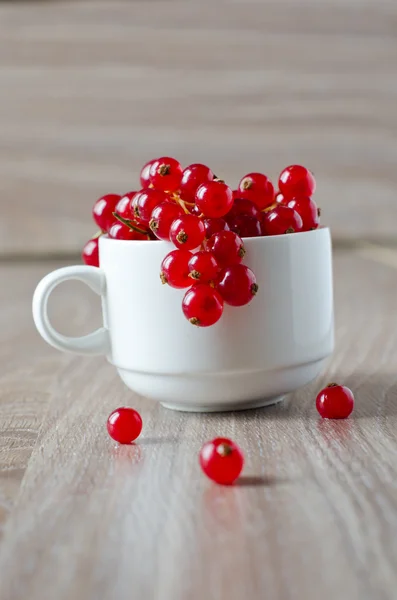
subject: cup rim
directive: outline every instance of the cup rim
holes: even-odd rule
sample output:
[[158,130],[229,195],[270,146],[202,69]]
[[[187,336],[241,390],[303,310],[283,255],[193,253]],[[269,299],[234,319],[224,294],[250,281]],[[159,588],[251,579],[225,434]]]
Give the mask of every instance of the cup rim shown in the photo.
[[[260,243],[265,245],[269,244],[294,243],[293,240],[302,240],[302,238],[307,238],[312,237],[313,241],[323,235],[329,235],[330,231],[329,227],[326,226],[317,228],[318,229],[302,232],[298,232],[290,234],[266,236],[250,237],[243,237],[242,240],[244,244],[255,245]],[[148,244],[148,240],[121,240],[109,238],[107,233],[99,237],[99,244],[110,242],[112,244],[118,244],[120,249],[123,245],[130,248],[133,247],[148,246],[152,247],[152,244]],[[171,242],[162,240],[150,240],[150,242],[156,242],[156,247],[159,247],[160,244],[170,246]]]

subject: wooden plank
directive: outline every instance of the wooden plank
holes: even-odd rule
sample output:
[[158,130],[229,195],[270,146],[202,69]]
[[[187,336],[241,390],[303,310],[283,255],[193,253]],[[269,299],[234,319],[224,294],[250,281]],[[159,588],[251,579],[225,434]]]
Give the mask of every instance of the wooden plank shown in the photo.
[[78,251],[95,229],[90,220],[90,208],[96,198],[109,191],[124,192],[137,186],[139,167],[149,158],[163,153],[178,156],[183,163],[206,161],[234,186],[247,170],[264,170],[274,178],[288,163],[303,162],[314,171],[318,180],[318,198],[326,223],[332,226],[337,237],[394,237],[397,206],[395,201],[397,144],[394,132],[397,125],[395,80],[397,3],[386,0],[346,1],[239,0],[223,3],[165,0],[122,2],[102,2],[0,3],[0,192],[2,215],[0,226],[0,253]]
[[[56,352],[47,355],[47,364],[41,359],[40,393],[50,393],[53,398],[24,478],[20,495],[6,527],[0,561],[0,597],[12,600],[21,598],[70,600],[152,598],[157,600],[254,599],[393,599],[397,582],[395,566],[397,513],[396,465],[397,443],[397,317],[395,309],[397,278],[390,267],[349,254],[338,254],[335,263],[337,331],[337,349],[324,377],[279,405],[267,409],[230,414],[195,415],[170,412],[125,390],[110,367],[101,359],[60,358]],[[238,486],[223,488],[212,484],[201,475],[196,459],[201,443],[215,435],[231,435],[247,453],[245,477]],[[352,419],[332,423],[318,419],[314,404],[315,393],[324,383],[335,379],[352,386],[358,402]],[[109,411],[122,404],[134,405],[142,413],[144,424],[143,436],[134,447],[117,447],[108,439],[104,424]],[[42,353],[39,341],[33,345]]]
[[[65,355],[54,353],[40,338],[35,330],[31,314],[31,297],[35,285],[46,272],[57,265],[49,263],[42,265],[0,265],[0,278],[3,284],[0,288],[0,329],[1,333],[0,360],[2,367],[0,374],[0,538],[2,534],[3,526],[15,499],[27,464],[34,445],[50,398],[62,374],[63,365],[70,364],[71,359]],[[73,287],[69,287],[69,293],[65,296],[59,291],[51,304],[53,318],[61,327],[65,327],[63,321],[68,320],[70,331],[93,327],[99,317],[91,311],[92,294],[81,286],[74,286],[74,292],[79,291],[79,301],[73,301]]]

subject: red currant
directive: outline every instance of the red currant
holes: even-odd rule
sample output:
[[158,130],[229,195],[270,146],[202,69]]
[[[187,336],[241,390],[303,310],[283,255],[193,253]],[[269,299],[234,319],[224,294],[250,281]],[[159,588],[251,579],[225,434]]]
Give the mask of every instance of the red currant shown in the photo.
[[209,285],[203,283],[199,283],[192,286],[186,293],[183,299],[182,308],[185,316],[191,324],[202,327],[210,326],[216,323],[221,317],[223,310],[223,300],[218,291]]
[[247,267],[241,264],[236,264],[225,268],[220,274],[217,283],[217,289],[226,303],[233,306],[242,306],[248,304],[256,294],[258,291],[258,287],[254,273]]
[[301,232],[303,224],[300,215],[293,209],[283,205],[279,205],[269,212],[263,214],[262,223],[262,231],[263,235],[278,235],[297,232]]
[[153,210],[149,224],[150,228],[156,236],[157,238],[170,241],[170,229],[173,221],[183,214],[183,211],[180,206],[172,202],[167,201],[160,204]]
[[307,231],[317,229],[319,224],[319,213],[318,208],[315,202],[310,197],[304,196],[292,199],[288,202],[287,206],[295,210],[299,214],[302,219],[303,225],[302,231]]
[[136,193],[136,191],[132,191],[125,194],[119,201],[116,206],[115,211],[118,215],[125,219],[129,220],[133,220],[134,218],[132,207],[132,200]]
[[111,225],[114,220],[113,212],[114,214],[116,206],[122,197],[119,195],[113,194],[109,194],[102,197],[95,202],[93,209],[93,217],[95,221],[99,228],[103,231],[107,231],[109,226]]
[[352,413],[354,406],[354,396],[352,392],[348,387],[332,383],[322,390],[321,390],[316,399],[316,407],[319,413],[323,418],[336,419],[343,419],[348,417]]
[[152,160],[146,163],[141,170],[140,175],[140,179],[141,187],[144,189],[148,188],[150,184],[150,169],[152,165],[157,159],[152,159]]
[[250,173],[241,178],[238,188],[240,197],[252,201],[261,211],[274,203],[274,188],[271,182],[266,175],[259,173]]
[[191,256],[189,263],[190,277],[195,280],[205,283],[215,280],[220,270],[217,262],[213,254],[207,251],[201,251]]
[[148,240],[147,234],[139,232],[129,227],[125,224],[119,221],[115,221],[108,231],[109,237],[113,239],[124,240]]
[[171,287],[178,288],[185,288],[191,286],[192,280],[189,276],[190,271],[189,266],[189,262],[193,255],[188,250],[183,249],[172,251],[162,260],[160,277],[163,284],[168,283]]
[[208,239],[217,232],[225,230],[229,230],[229,226],[223,218],[214,218],[210,219],[204,219],[205,235],[206,239]]
[[242,198],[238,198],[234,200],[232,208],[229,212],[225,217],[225,219],[228,223],[230,219],[233,219],[237,216],[248,216],[254,218],[259,218],[260,214],[259,210],[253,202],[247,199]]
[[316,183],[313,175],[309,170],[302,166],[298,165],[293,165],[284,169],[281,173],[279,179],[279,189],[286,199],[291,199],[300,196],[311,196],[314,194],[316,187]]
[[169,157],[162,157],[152,162],[150,169],[150,183],[157,189],[169,191],[174,191],[178,189],[180,185],[182,177],[182,168],[180,164],[176,159]]
[[275,202],[278,204],[283,204],[285,201],[283,194],[281,192],[277,192],[275,195]]
[[137,411],[131,408],[125,407],[117,409],[110,414],[107,421],[107,429],[110,437],[121,444],[130,444],[139,437],[142,429],[142,421],[141,417]]
[[99,238],[93,238],[86,243],[83,249],[82,254],[82,258],[85,264],[90,266],[99,267]]
[[262,235],[261,221],[257,218],[251,217],[247,215],[238,215],[234,217],[229,219],[228,222],[230,230],[237,234],[242,238],[251,237],[257,237]]
[[232,191],[224,182],[217,180],[201,184],[197,190],[195,198],[197,207],[201,210],[205,217],[216,218],[222,217],[228,213],[232,207],[233,203],[233,196]]
[[156,206],[163,202],[168,201],[167,195],[163,191],[152,189],[145,189],[137,193],[134,197],[132,203],[134,218],[140,223],[148,227],[152,212]]
[[225,267],[234,264],[240,263],[245,255],[245,251],[243,243],[240,237],[232,231],[220,231],[212,236],[207,243],[207,249],[212,252],[220,267]]
[[206,165],[200,164],[193,164],[185,168],[182,175],[182,179],[180,185],[180,191],[183,199],[189,202],[194,202],[197,188],[203,183],[208,182],[213,180],[214,176],[211,170]]
[[185,248],[191,250],[200,246],[204,239],[205,235],[205,229],[203,221],[196,216],[189,214],[184,214],[173,222],[170,229],[170,238],[171,240],[177,248]]
[[244,465],[244,456],[241,450],[237,444],[228,438],[218,438],[205,443],[201,449],[199,456],[200,465],[204,473],[212,480],[219,484],[230,485],[234,483],[241,473]]

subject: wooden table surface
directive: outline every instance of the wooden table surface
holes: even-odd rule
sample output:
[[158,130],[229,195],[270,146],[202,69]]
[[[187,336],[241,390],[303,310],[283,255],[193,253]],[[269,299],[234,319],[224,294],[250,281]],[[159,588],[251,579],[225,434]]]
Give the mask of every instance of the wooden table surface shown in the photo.
[[[1,327],[7,342],[1,346],[3,370],[0,379],[0,495],[4,528],[0,552],[0,599],[83,600],[145,598],[164,600],[240,599],[395,599],[397,543],[397,315],[394,304],[397,293],[397,252],[368,246],[356,251],[336,251],[335,258],[337,346],[324,376],[278,405],[266,409],[227,414],[198,415],[173,412],[127,391],[111,367],[101,358],[83,358],[61,354],[48,347],[34,331],[30,316],[30,297],[36,281],[47,271],[60,265],[51,262],[0,267],[0,276],[9,283],[1,292]],[[216,435],[231,435],[244,449],[247,462],[243,479],[233,488],[218,487],[203,477],[196,460],[202,442]],[[51,312],[55,323],[72,333],[93,327],[99,321],[99,302],[81,286],[69,284],[54,297]],[[315,392],[330,380],[342,381],[355,391],[356,410],[350,419],[338,422],[321,420],[315,410]],[[109,411],[125,403],[139,409],[145,422],[141,439],[132,447],[118,447],[108,438],[105,423]]]
[[[393,0],[59,0],[19,2],[0,1],[0,413],[0,600],[264,600],[395,600],[397,585],[397,267],[396,230],[397,90],[397,3]],[[46,272],[77,260],[83,243],[95,232],[89,213],[94,200],[105,192],[135,189],[141,164],[158,154],[176,155],[183,163],[204,161],[233,186],[246,171],[262,170],[274,178],[285,165],[301,161],[316,173],[324,223],[331,225],[336,248],[335,263],[337,347],[323,376],[275,407],[232,414],[195,415],[170,412],[127,391],[104,359],[73,357],[47,347],[34,329],[30,306],[34,286]],[[203,441],[220,434],[233,436],[247,454],[245,475],[232,489],[212,485],[199,470],[196,456]],[[60,330],[71,335],[87,332],[100,323],[98,298],[77,283],[57,289],[51,301],[51,316]],[[335,379],[353,387],[357,401],[353,417],[341,422],[326,422],[317,416],[313,399],[321,385]],[[118,447],[106,436],[105,421],[110,411],[124,403],[138,408],[144,419],[143,435],[133,447]]]

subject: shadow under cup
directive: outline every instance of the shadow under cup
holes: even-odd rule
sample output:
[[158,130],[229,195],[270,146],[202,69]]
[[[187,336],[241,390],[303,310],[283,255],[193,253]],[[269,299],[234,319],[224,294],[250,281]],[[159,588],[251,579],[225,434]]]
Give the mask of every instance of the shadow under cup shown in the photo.
[[319,374],[327,357],[332,353],[334,344],[331,242],[329,229],[323,228],[314,231],[289,235],[245,239],[246,255],[244,261],[256,274],[259,291],[250,304],[243,307],[226,306],[219,322],[208,328],[193,327],[183,316],[181,304],[185,290],[178,290],[161,284],[159,274],[162,259],[174,246],[165,242],[137,242],[112,240],[105,237],[100,239],[100,270],[104,275],[105,289],[102,293],[105,328],[109,331],[107,356],[127,386],[139,394],[159,401],[169,408],[190,411],[212,411],[244,409],[274,403],[288,393],[306,384]]

